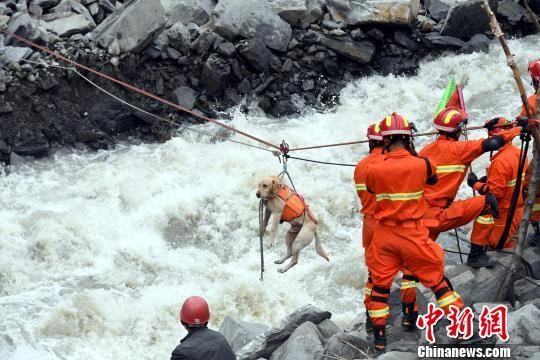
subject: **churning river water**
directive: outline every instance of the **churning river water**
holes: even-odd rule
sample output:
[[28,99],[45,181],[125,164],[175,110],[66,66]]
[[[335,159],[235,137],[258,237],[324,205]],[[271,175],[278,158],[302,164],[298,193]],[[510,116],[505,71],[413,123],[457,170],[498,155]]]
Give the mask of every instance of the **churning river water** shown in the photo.
[[[264,282],[259,281],[258,199],[254,196],[259,176],[277,174],[283,169],[273,154],[228,142],[211,143],[205,138],[187,131],[164,144],[119,146],[116,150],[96,152],[59,152],[50,158],[13,166],[8,176],[0,176],[0,359],[166,359],[185,332],[178,322],[179,303],[192,294],[205,295],[212,309],[211,327],[217,328],[226,314],[239,319],[271,324],[303,304],[311,303],[331,311],[335,321],[343,326],[363,309],[362,285],[366,277],[361,244],[361,223],[352,175],[354,168],[322,165],[291,160],[288,168],[300,193],[304,195],[320,222],[323,244],[332,261],[328,263],[315,254],[313,243],[301,253],[300,264],[284,274],[278,274],[273,263],[285,250],[283,239],[287,226],[281,225],[276,248],[265,252],[267,269]],[[341,93],[341,104],[335,110],[320,114],[307,109],[304,115],[286,121],[235,113],[230,124],[277,144],[284,138],[292,147],[363,139],[366,127],[394,110],[402,113],[415,122],[420,131],[430,130],[433,113],[449,77],[463,84],[472,126],[496,115],[516,116],[520,107],[518,92],[498,43],[487,54],[447,55],[423,63],[416,77],[372,76],[352,82]],[[364,145],[298,152],[297,156],[326,161],[354,163],[368,152]],[[530,93],[532,89],[526,76],[526,60],[539,57],[540,35],[509,42]],[[471,138],[484,136],[483,130],[470,134]],[[215,132],[213,124],[199,128]],[[417,139],[419,147],[429,139]],[[476,168],[487,165],[484,158]]]

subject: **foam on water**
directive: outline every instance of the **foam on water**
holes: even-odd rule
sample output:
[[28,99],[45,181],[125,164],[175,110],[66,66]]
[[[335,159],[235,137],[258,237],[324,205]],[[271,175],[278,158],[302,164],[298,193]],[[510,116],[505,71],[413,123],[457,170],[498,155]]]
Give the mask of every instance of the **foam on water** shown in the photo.
[[[272,323],[301,305],[311,303],[332,311],[334,320],[344,325],[362,310],[362,285],[366,277],[360,236],[361,226],[351,168],[319,165],[290,160],[289,168],[297,187],[305,196],[320,221],[323,243],[332,261],[328,263],[316,255],[312,244],[302,252],[299,265],[285,274],[278,274],[272,261],[284,252],[283,236],[287,226],[281,225],[277,248],[265,253],[267,268],[264,282],[259,282],[258,225],[256,182],[261,175],[280,173],[281,166],[272,154],[227,142],[214,144],[187,132],[162,145],[120,146],[114,151],[91,153],[58,153],[53,158],[13,167],[11,175],[0,178],[0,359],[64,359],[167,358],[185,332],[177,322],[178,304],[189,295],[202,294],[208,299],[212,309],[212,327],[218,327],[225,314],[249,321]],[[342,93],[342,104],[332,113],[312,113],[287,121],[235,114],[233,125],[275,143],[285,139],[293,146],[349,141],[364,137],[367,125],[396,110],[408,116],[422,130],[429,130],[433,111],[450,75],[463,84],[473,126],[495,115],[515,115],[519,108],[519,97],[499,46],[494,46],[489,54],[449,55],[424,64],[416,77],[374,76],[351,83]],[[354,163],[368,151],[364,145],[302,152],[296,155],[320,160]],[[540,37],[535,36],[510,43],[522,70],[526,69],[526,60],[537,56]]]

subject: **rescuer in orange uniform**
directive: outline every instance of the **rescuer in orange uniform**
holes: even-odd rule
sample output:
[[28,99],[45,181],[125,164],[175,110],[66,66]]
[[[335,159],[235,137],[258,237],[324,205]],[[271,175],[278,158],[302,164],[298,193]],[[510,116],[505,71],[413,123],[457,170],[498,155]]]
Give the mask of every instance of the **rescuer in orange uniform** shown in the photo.
[[[540,182],[537,186],[535,202],[532,209],[531,220],[535,233],[530,240],[531,245],[540,246],[540,225],[539,227],[540,219]],[[536,94],[538,92],[540,84],[540,59],[532,61],[528,64],[528,70],[531,76],[533,86]],[[528,98],[529,104],[534,115],[536,116],[540,114],[540,100],[539,102],[535,93]],[[530,166],[527,171],[526,178],[524,185],[524,190],[527,191],[532,174],[532,166]],[[525,108],[523,107],[519,116],[526,116],[527,114]]]
[[[380,123],[369,125],[367,133],[370,151],[366,157],[359,161],[355,169],[354,178],[356,186],[356,190],[361,203],[361,214],[363,215],[362,234],[362,242],[366,255],[374,233],[378,223],[374,216],[376,204],[375,196],[367,191],[365,182],[367,171],[370,165],[382,161],[384,157],[383,152],[383,147],[382,136],[380,132]],[[402,311],[403,309],[402,326],[407,330],[413,330],[415,327],[416,319],[418,315],[418,307],[416,303],[416,286],[417,278],[409,272],[402,268],[403,274],[401,281]],[[368,332],[372,331],[373,325],[368,312],[368,306],[372,292],[373,283],[368,267],[368,278],[365,285],[364,292],[364,302],[366,310],[366,321],[365,325]]]
[[[439,222],[438,226],[429,227],[431,239],[435,241],[441,232],[447,231],[469,223],[482,213],[492,213],[497,217],[497,202],[494,196],[489,193],[464,200],[453,201],[471,163],[485,152],[498,150],[502,146],[519,134],[520,130],[516,129],[502,132],[486,139],[470,140],[459,140],[463,126],[468,123],[468,115],[462,110],[456,107],[447,107],[439,112],[434,119],[434,126],[439,132],[437,139],[433,142],[427,145],[420,151],[419,155],[428,158],[437,165],[436,171],[438,178],[437,184],[425,186],[425,197],[428,208],[423,219],[435,219]],[[482,252],[472,252],[471,264],[476,267],[495,266],[493,262]]]
[[414,148],[411,140],[412,130],[407,119],[398,114],[394,113],[381,121],[381,127],[386,155],[383,161],[370,165],[367,171],[366,188],[375,195],[376,205],[374,215],[379,223],[368,250],[367,259],[373,282],[371,300],[368,305],[368,310],[373,323],[375,350],[384,351],[386,344],[385,327],[389,313],[388,301],[392,280],[401,268],[405,267],[418,277],[423,285],[432,289],[436,296],[438,305],[448,313],[450,304],[462,308],[463,302],[444,276],[444,251],[439,245],[431,240],[422,220],[427,209],[424,193],[426,184],[434,185],[437,181],[436,169],[428,159],[414,156]]
[[[492,193],[498,200],[500,217],[496,220],[489,214],[482,215],[478,216],[474,223],[471,238],[471,253],[480,247],[483,248],[486,246],[495,250],[503,233],[509,213],[510,205],[517,181],[517,176],[524,178],[527,165],[526,163],[522,173],[518,175],[518,169],[520,158],[520,150],[511,143],[507,143],[497,153],[491,156],[491,164],[487,171],[487,177],[481,182],[473,172],[468,175],[467,183],[481,194]],[[521,183],[517,205],[509,231],[506,238],[504,248],[512,248],[515,244],[515,236],[519,222],[523,214],[523,204],[522,189],[523,183]],[[494,125],[502,126],[508,124],[509,127],[513,127],[512,123],[501,117],[489,121],[488,131],[490,135],[495,135],[501,131],[500,127],[494,127]],[[527,127],[528,118],[517,120]],[[470,257],[467,261],[468,264]]]

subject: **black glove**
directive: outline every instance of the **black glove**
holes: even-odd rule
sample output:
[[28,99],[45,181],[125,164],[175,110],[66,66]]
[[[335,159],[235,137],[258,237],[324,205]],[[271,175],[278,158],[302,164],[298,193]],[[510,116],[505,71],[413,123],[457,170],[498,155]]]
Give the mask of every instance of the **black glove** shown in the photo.
[[472,171],[468,174],[467,181],[468,186],[472,187],[479,181],[477,175],[473,172]]
[[492,193],[488,193],[485,197],[486,197],[486,204],[488,204],[490,208],[491,213],[493,217],[498,219],[500,216],[498,208],[498,202],[494,195]]
[[488,129],[490,131],[494,130],[495,126],[498,122],[500,118],[501,117],[497,117],[490,120],[484,124],[484,128]]
[[487,176],[485,175],[481,177],[478,181],[482,183],[486,183],[487,181]]
[[528,125],[529,119],[526,117],[518,117],[516,120],[518,126],[522,127],[522,129],[526,129]]
[[418,132],[417,128],[413,122],[410,122],[409,124],[412,130],[413,133],[414,131],[414,133]]

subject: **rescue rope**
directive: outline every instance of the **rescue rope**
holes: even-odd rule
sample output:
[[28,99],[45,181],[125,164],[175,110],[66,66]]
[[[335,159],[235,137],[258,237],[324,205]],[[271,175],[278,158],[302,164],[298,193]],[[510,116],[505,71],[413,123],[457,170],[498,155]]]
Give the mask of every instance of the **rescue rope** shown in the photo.
[[356,165],[354,164],[338,163],[332,162],[328,162],[315,160],[303,158],[296,157],[287,155],[286,157],[292,159],[308,162],[316,163],[319,164],[332,165],[341,166],[352,167],[356,167]]
[[67,58],[43,46],[41,46],[23,37],[4,29],[0,29],[2,31],[8,35],[34,48],[44,52],[76,67],[85,70],[119,85],[130,90],[145,96],[181,111],[201,120],[212,123],[258,142],[271,148],[279,150],[279,147],[269,142],[228,125],[222,122],[188,109],[182,106],[162,98],[147,91],[143,90],[109,75],[103,73],[81,64],[73,60]]
[[260,251],[260,281],[264,281],[264,270],[265,272],[264,265],[264,246],[263,239],[267,224],[266,221],[265,216],[264,201],[265,200],[261,199],[259,205],[259,229]]

